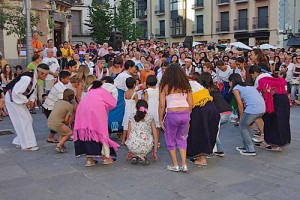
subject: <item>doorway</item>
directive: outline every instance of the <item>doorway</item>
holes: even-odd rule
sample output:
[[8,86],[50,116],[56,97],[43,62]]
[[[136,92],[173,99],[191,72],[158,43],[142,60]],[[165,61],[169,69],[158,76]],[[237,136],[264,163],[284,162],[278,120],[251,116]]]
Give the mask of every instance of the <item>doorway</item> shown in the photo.
[[59,45],[61,45],[63,41],[63,23],[57,22],[55,22],[54,27],[54,43],[55,47],[59,48]]

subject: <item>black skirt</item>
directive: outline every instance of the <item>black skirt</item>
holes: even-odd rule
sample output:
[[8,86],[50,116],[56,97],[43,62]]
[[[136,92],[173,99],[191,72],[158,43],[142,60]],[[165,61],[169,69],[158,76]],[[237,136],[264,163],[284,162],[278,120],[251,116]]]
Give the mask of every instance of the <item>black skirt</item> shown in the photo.
[[213,149],[216,142],[216,137],[219,129],[219,125],[220,115],[215,105],[211,102],[207,102],[205,106],[201,107],[197,106],[192,110],[190,124],[189,133],[187,141],[187,157],[191,158],[195,157],[199,155],[209,154],[213,153]]
[[279,146],[284,146],[290,143],[291,139],[290,122],[290,108],[288,96],[285,94],[275,94],[274,96],[273,94],[274,109],[274,113],[269,114],[269,113],[264,114],[263,118],[264,122],[264,138],[267,144]]

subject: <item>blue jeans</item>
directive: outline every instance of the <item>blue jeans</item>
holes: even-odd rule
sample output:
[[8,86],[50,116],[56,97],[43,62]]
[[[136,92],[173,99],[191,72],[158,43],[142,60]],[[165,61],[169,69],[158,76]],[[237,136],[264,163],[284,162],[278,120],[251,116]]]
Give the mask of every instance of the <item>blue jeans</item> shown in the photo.
[[243,146],[246,150],[248,152],[255,152],[254,144],[253,144],[249,129],[249,125],[254,122],[257,118],[261,118],[262,117],[264,113],[256,114],[243,113],[243,115],[240,121],[239,126],[241,135],[243,139]]
[[219,135],[221,126],[222,126],[230,122],[230,120],[231,114],[224,114],[220,113],[219,131],[218,132],[216,139],[216,144],[213,151],[216,152],[216,151],[219,152],[223,152],[223,147],[222,149],[220,138],[219,140]]
[[300,95],[299,94],[300,88],[300,84],[298,85],[294,85],[290,84],[291,92],[291,100],[294,101],[295,99],[296,90],[298,89],[298,100],[300,100]]

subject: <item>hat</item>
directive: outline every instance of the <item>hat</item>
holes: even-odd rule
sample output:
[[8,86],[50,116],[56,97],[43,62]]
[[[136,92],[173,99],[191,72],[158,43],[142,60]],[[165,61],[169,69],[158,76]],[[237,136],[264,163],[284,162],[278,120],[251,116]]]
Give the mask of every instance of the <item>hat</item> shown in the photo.
[[91,41],[90,44],[90,45],[93,44],[95,45],[95,42]]

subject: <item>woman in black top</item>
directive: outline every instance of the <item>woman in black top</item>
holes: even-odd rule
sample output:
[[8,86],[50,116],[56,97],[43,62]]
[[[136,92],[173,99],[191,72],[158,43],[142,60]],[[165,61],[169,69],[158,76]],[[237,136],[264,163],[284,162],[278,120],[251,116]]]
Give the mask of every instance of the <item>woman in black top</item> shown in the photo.
[[[203,86],[207,89],[209,90],[210,94],[213,98],[213,102],[216,106],[220,114],[220,123],[219,121],[220,126],[221,126],[229,122],[230,120],[231,112],[231,108],[222,95],[220,91],[216,85],[214,83],[211,74],[207,72],[203,72],[200,76],[200,81]],[[216,146],[214,149],[214,155],[223,156],[225,155],[222,149],[220,140],[218,136],[217,135],[216,142]],[[220,127],[219,130],[220,132]],[[217,151],[215,151],[216,150],[217,148]]]

